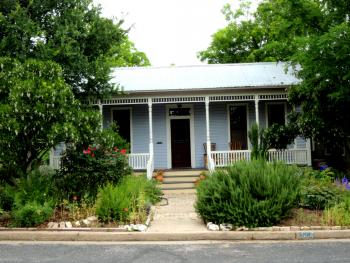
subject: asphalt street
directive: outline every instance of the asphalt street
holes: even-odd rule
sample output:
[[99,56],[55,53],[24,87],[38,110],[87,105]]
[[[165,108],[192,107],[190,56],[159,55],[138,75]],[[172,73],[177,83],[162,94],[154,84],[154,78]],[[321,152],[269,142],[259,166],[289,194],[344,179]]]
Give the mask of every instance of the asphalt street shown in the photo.
[[321,263],[340,262],[345,263],[350,262],[350,240],[342,240],[340,241],[303,241],[281,242],[208,242],[144,243],[33,243],[28,242],[24,243],[16,242],[0,243],[0,262],[60,262],[64,263],[75,262],[94,262],[101,263],[114,262],[126,263],[135,262],[150,263],[165,262],[169,263],[176,262],[198,262],[202,263],[211,262],[270,263],[276,262],[280,263],[289,262]]

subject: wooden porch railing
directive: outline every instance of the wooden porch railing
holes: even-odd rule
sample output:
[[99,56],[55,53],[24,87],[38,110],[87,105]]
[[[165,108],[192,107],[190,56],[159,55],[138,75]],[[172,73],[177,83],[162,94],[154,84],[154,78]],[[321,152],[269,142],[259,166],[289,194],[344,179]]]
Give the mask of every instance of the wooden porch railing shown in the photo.
[[128,154],[128,162],[130,167],[135,170],[143,170],[147,169],[147,164],[150,158],[150,154],[148,153],[130,153],[132,154]]
[[[308,157],[309,159],[308,149],[288,149],[284,150],[268,150],[268,161],[282,161],[288,164],[308,165],[309,162]],[[223,167],[228,166],[238,161],[245,160],[251,160],[251,150],[235,150],[233,151],[212,151],[211,154],[215,167]]]
[[[148,166],[147,166],[149,162],[150,158],[150,154],[148,153],[132,153],[127,155],[128,159],[128,163],[131,168],[135,170],[146,170]],[[50,157],[50,166],[54,169],[58,169],[60,168],[61,160],[61,156],[53,156],[53,154],[51,154]]]

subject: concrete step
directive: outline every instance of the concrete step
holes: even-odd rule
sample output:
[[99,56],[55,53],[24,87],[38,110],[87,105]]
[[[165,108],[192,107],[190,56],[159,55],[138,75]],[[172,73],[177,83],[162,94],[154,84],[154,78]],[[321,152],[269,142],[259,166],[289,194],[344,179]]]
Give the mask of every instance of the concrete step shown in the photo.
[[194,183],[178,183],[164,184],[164,183],[161,185],[160,186],[162,190],[171,189],[194,189],[195,187]]
[[164,177],[168,177],[169,176],[174,177],[178,176],[180,177],[195,176],[199,176],[202,171],[200,170],[181,170],[177,171],[171,170],[169,171],[165,171],[164,173]]
[[200,177],[196,176],[186,176],[182,177],[174,176],[176,177],[170,176],[166,176],[168,177],[164,177],[163,182],[163,184],[174,183],[186,183],[188,182],[193,183]]
[[169,195],[180,194],[195,194],[196,192],[197,191],[193,188],[194,189],[178,189],[166,190],[162,190],[162,191],[165,196]]

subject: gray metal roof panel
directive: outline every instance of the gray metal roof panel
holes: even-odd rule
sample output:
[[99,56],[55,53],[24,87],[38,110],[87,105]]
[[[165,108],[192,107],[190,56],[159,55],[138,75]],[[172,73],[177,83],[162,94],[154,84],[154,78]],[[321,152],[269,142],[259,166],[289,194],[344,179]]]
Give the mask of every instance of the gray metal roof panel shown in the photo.
[[299,80],[292,74],[292,70],[289,68],[287,74],[285,71],[286,63],[265,62],[263,63],[248,63],[226,64],[205,65],[191,66],[150,67],[142,67],[114,68],[112,74],[112,83],[119,83],[126,92],[168,91],[173,90],[183,90],[210,89],[219,88],[223,89],[228,88],[261,87],[287,86],[299,83]]

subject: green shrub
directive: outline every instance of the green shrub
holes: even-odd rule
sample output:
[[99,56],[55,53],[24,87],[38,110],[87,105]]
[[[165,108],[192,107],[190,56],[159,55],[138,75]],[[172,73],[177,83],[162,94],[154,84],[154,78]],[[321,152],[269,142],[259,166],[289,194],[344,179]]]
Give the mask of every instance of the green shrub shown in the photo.
[[128,210],[131,204],[131,201],[129,197],[129,193],[127,193],[126,188],[122,187],[115,186],[111,184],[107,184],[107,185],[100,189],[97,197],[96,204],[96,213],[99,218],[100,219],[105,222],[114,221],[123,222],[127,221],[128,215]]
[[335,225],[346,226],[350,226],[350,195],[348,194],[341,202],[332,207],[326,209],[323,214],[323,223],[327,225]]
[[74,196],[84,197],[86,199],[95,200],[97,194],[98,188],[107,184],[108,182],[114,184],[118,183],[123,177],[131,173],[131,168],[129,167],[126,155],[127,148],[121,148],[125,146],[127,147],[127,143],[115,132],[111,129],[114,127],[105,130],[95,139],[94,146],[70,145],[66,151],[62,158],[61,168],[56,177],[56,182],[58,187],[62,192],[62,199],[70,199]]
[[300,202],[298,206],[314,210],[322,210],[328,207],[333,206],[339,202],[344,194],[344,189],[341,188],[334,184],[333,180],[334,174],[327,171],[314,171],[310,169],[305,169],[300,193]]
[[205,180],[202,181],[197,188],[197,200],[195,206],[196,210],[205,221],[209,221],[217,223],[231,223],[236,226],[245,226],[249,227],[264,226],[270,226],[278,222],[285,216],[291,208],[295,207],[298,196],[300,181],[300,170],[294,166],[290,166],[280,163],[267,163],[261,160],[253,160],[250,162],[239,162],[226,169],[216,171]]
[[96,202],[96,213],[101,220],[105,222],[113,221],[122,222],[129,222],[136,223],[141,222],[144,220],[147,213],[147,207],[151,204],[159,201],[160,190],[156,187],[156,182],[148,180],[143,176],[129,176],[124,178],[121,183],[115,186],[109,184],[99,190]]
[[30,172],[27,176],[19,178],[16,182],[16,186],[15,187],[16,191],[15,196],[15,207],[24,206],[28,202],[36,202],[39,204],[44,204],[47,200],[52,200],[53,202],[57,200],[57,190],[53,180],[54,172],[51,168],[47,167],[41,167]]
[[12,208],[14,203],[14,199],[15,191],[12,186],[11,186],[8,184],[3,184],[5,185],[0,185],[0,209],[4,211],[11,211]]
[[43,223],[49,219],[52,215],[54,211],[54,206],[52,202],[46,202],[43,204],[41,204],[35,201],[30,201],[19,207],[13,210],[12,213],[14,220],[14,224],[15,226],[24,227],[28,227],[37,226]]
[[250,127],[250,129],[248,132],[248,136],[252,146],[251,158],[254,159],[262,159],[267,160],[268,158],[268,152],[269,146],[266,141],[265,136],[266,132],[265,129],[261,128],[255,123]]

